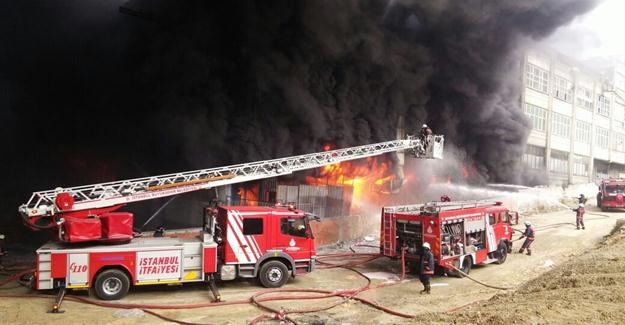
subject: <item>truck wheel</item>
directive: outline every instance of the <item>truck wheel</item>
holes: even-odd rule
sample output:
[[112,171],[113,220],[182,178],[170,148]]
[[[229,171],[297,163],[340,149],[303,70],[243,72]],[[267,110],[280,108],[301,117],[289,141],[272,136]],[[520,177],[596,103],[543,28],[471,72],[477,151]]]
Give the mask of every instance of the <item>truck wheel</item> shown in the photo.
[[498,246],[497,250],[495,254],[496,254],[497,261],[495,262],[498,264],[502,264],[506,261],[507,257],[508,249],[507,245],[503,242],[501,242]]
[[115,269],[112,269],[101,272],[96,278],[94,289],[97,297],[103,300],[117,300],[122,298],[128,293],[130,282],[128,276],[123,271]]
[[[462,268],[460,268],[461,271],[467,274],[469,274],[470,271],[472,266],[472,261],[471,257],[467,256],[464,259]],[[459,276],[462,277],[462,275]]]
[[276,288],[280,287],[285,284],[288,280],[288,270],[286,266],[281,262],[276,260],[266,262],[261,268],[258,276],[261,283],[264,287],[271,288]]

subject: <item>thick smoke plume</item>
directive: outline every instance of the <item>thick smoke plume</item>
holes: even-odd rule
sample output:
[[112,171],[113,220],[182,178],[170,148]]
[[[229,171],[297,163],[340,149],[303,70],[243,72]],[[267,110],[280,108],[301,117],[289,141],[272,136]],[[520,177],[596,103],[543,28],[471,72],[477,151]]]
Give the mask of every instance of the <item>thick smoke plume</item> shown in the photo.
[[521,47],[529,38],[539,39],[593,6],[595,1],[584,0],[480,1],[364,1],[300,1],[208,3],[204,2],[168,3],[153,8],[158,26],[146,35],[150,50],[142,64],[141,78],[156,110],[155,123],[169,126],[161,135],[174,147],[182,146],[185,156],[193,166],[209,166],[216,163],[243,162],[317,151],[327,142],[340,147],[388,140],[395,137],[399,117],[405,118],[405,127],[414,131],[425,121],[446,137],[447,144],[458,147],[463,161],[477,168],[486,180],[520,183],[522,174],[519,162],[530,125],[520,108],[521,68]]
[[[362,0],[358,1],[147,1],[141,0],[100,2],[69,0],[62,5],[34,2],[13,1],[0,4],[0,37],[6,45],[0,53],[3,70],[0,74],[0,117],[4,125],[0,134],[3,140],[2,169],[10,176],[0,192],[3,198],[2,219],[14,220],[15,208],[26,200],[31,191],[264,159],[317,151],[327,144],[341,147],[394,139],[400,116],[406,129],[415,131],[424,121],[444,136],[455,156],[491,182],[518,182],[521,174],[519,163],[529,125],[520,108],[520,49],[525,41],[542,38],[593,7],[595,0],[455,1]],[[444,167],[461,173],[462,167],[449,160]]]

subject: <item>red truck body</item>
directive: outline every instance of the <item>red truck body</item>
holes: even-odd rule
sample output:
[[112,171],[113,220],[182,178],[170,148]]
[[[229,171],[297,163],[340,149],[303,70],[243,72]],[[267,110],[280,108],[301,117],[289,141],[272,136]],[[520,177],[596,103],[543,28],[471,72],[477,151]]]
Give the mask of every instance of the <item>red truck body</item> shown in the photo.
[[599,191],[597,195],[597,206],[601,208],[602,211],[605,211],[611,208],[625,208],[625,179],[617,178],[608,178],[602,180],[599,186]]
[[107,300],[115,300],[124,296],[130,286],[137,285],[166,284],[207,281],[213,276],[222,280],[231,280],[237,278],[258,278],[265,287],[279,287],[295,275],[310,272],[314,267],[316,252],[307,214],[300,210],[278,207],[227,206],[214,209],[205,216],[205,228],[168,232],[163,237],[143,236],[135,238],[126,244],[106,245],[95,243],[73,244],[56,241],[48,243],[37,250],[37,266],[35,285],[37,289],[72,288],[94,288],[98,297]]
[[474,264],[503,263],[512,248],[512,240],[513,230],[511,224],[512,220],[517,220],[518,215],[509,211],[499,203],[483,203],[475,202],[434,202],[422,205],[395,207],[386,207],[382,209],[381,235],[380,251],[383,255],[393,258],[399,258],[404,250],[407,263],[414,266],[420,259],[423,243],[429,243],[438,269],[453,273],[455,267],[467,273]]

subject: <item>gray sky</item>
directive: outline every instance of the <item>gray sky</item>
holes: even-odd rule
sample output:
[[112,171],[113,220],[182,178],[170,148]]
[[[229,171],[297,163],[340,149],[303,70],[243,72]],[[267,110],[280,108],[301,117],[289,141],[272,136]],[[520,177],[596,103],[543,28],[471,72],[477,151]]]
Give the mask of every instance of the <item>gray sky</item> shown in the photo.
[[545,42],[565,54],[582,60],[587,59],[592,57],[625,54],[625,36],[622,35],[625,30],[625,0],[605,0],[593,10],[587,14],[576,18],[570,25],[562,27],[551,36]]

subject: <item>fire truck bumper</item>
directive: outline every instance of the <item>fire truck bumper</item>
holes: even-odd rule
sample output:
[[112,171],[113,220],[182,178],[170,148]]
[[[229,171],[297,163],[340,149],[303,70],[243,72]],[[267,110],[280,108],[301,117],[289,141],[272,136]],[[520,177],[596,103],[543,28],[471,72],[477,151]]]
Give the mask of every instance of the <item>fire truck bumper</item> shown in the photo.
[[623,202],[614,202],[606,201],[602,203],[602,207],[609,208],[625,208],[625,203]]

